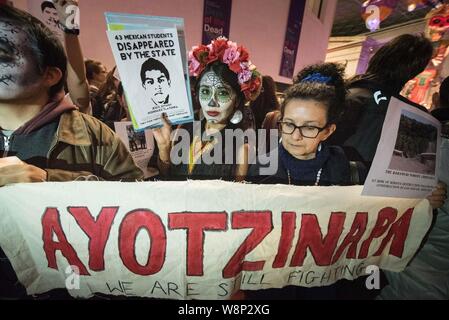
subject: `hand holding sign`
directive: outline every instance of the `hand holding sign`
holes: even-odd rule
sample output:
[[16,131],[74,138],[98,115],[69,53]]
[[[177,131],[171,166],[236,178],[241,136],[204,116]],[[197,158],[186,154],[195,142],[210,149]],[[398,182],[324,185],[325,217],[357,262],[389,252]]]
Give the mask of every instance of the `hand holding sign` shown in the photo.
[[149,29],[137,30],[124,30],[108,31],[108,36],[114,55],[126,95],[133,124],[135,129],[155,128],[163,124],[160,120],[161,114],[165,112],[173,124],[192,122],[193,115],[187,94],[186,78],[182,61],[182,55],[179,44],[178,32],[176,28],[154,29]]
[[[167,116],[165,112],[161,116],[161,121],[162,119],[163,126],[158,128],[153,129],[153,134],[158,146],[160,154],[163,154],[168,153],[168,160],[171,146],[171,137],[172,129]],[[161,159],[164,160],[166,159]]]
[[427,198],[428,199],[430,204],[433,209],[437,209],[443,206],[443,205],[447,198],[447,187],[445,183],[443,182],[439,182],[433,191]]

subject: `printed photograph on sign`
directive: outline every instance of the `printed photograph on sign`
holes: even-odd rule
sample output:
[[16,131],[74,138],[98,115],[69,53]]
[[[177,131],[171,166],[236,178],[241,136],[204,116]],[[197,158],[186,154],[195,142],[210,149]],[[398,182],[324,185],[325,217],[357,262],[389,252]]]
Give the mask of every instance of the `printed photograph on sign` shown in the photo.
[[157,127],[162,125],[161,118],[162,113],[166,113],[170,121],[174,124],[190,122],[192,118],[192,114],[187,93],[183,66],[177,31],[174,27],[165,29],[108,31],[108,36],[117,66],[126,94],[133,120],[134,129],[141,129]]
[[130,121],[123,121],[121,122],[115,122],[114,125],[115,131],[130,152],[135,163],[144,173],[144,178],[149,178],[158,174],[158,170],[149,166],[149,162],[154,153],[155,145],[154,138],[151,129],[136,131]]
[[28,0],[28,6],[30,15],[31,14],[43,22],[51,31],[57,35],[59,39],[63,40],[63,31],[61,23],[60,24],[58,13],[53,1],[49,0],[42,1]]
[[141,81],[149,102],[151,101],[154,105],[156,107],[164,106],[169,104],[171,85],[170,75],[167,69],[163,63],[158,60],[153,58],[150,58],[144,62],[141,67]]
[[390,100],[381,135],[374,158],[364,185],[363,195],[406,198],[424,198],[431,193],[438,181],[436,170],[438,166],[441,140],[440,136],[441,128],[440,122],[435,118],[411,104],[394,97]]
[[401,116],[398,133],[395,146],[390,163],[389,169],[394,170],[406,171],[431,175],[435,175],[436,159],[437,133],[437,128],[427,120],[415,114],[403,110]]

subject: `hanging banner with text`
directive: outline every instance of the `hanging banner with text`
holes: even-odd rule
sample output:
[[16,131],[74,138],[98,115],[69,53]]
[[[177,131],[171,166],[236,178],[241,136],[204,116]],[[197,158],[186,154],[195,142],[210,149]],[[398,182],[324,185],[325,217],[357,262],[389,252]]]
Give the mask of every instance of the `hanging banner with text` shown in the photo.
[[300,0],[291,0],[288,18],[287,27],[284,43],[280,71],[280,75],[289,78],[293,77],[299,43],[300,36],[306,1]]
[[289,285],[312,287],[329,285],[341,279],[354,279],[365,274],[371,265],[395,272],[402,271],[414,255],[431,224],[432,214],[427,200],[368,197],[361,196],[362,186],[338,187],[302,187],[283,185],[262,185],[242,184],[219,181],[185,181],[181,182],[145,182],[137,183],[101,182],[84,182],[19,184],[0,188],[0,245],[11,262],[20,282],[25,286],[28,294],[40,294],[56,288],[67,288],[71,296],[87,298],[99,293],[105,294],[175,299],[227,299],[239,289],[250,290],[283,287]]
[[203,27],[202,39],[202,43],[206,45],[210,43],[213,40],[220,36],[225,36],[223,37],[229,38],[230,23],[232,3],[232,0],[204,0]]

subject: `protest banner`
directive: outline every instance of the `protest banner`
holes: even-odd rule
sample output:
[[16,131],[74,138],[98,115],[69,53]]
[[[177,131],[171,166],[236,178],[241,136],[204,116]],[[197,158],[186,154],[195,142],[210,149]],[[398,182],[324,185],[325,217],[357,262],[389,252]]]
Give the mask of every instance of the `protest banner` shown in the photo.
[[363,191],[363,195],[370,195],[391,197],[422,198],[430,194],[437,183],[436,169],[438,165],[441,140],[441,125],[439,121],[427,113],[392,96],[389,104],[378,146]]
[[66,288],[73,297],[89,298],[98,293],[115,295],[178,299],[227,299],[238,289],[251,290],[283,287],[289,285],[312,287],[329,285],[340,279],[354,279],[365,274],[367,268],[373,265],[391,271],[398,272],[404,269],[419,247],[432,222],[432,212],[427,200],[418,200],[360,196],[362,186],[338,187],[303,187],[284,185],[263,185],[243,184],[220,181],[185,181],[181,182],[152,182],[130,183],[108,182],[86,182],[19,184],[0,188],[0,245],[10,261],[20,281],[30,294],[40,294],[56,288]]
[[132,122],[128,121],[114,122],[115,131],[130,152],[136,165],[144,172],[144,178],[149,178],[158,174],[159,173],[157,169],[149,167],[148,164],[154,152],[155,147],[155,143],[152,130],[148,129],[143,131],[136,131],[133,127]]
[[202,43],[206,45],[218,37],[223,36],[229,39],[230,22],[231,16],[232,0],[204,0],[203,20]]
[[162,126],[161,114],[165,112],[172,124],[179,124],[193,121],[193,114],[187,60],[185,52],[184,24],[183,19],[179,18],[145,16],[128,14],[105,13],[108,30],[108,36],[123,86],[134,128],[138,130]]
[[279,75],[284,77],[293,78],[296,60],[299,44],[300,37],[302,26],[302,22],[304,14],[306,2],[301,0],[291,0],[289,10],[286,30],[284,43],[283,47],[281,63]]

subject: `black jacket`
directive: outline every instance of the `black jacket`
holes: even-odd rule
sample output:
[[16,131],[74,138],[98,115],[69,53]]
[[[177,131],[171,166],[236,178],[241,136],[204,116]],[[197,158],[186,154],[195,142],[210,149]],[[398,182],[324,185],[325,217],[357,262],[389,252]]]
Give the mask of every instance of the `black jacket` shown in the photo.
[[348,85],[348,93],[346,99],[346,104],[344,113],[338,122],[336,131],[328,140],[330,144],[342,146],[349,159],[355,161],[362,161],[369,166],[373,160],[380,138],[389,103],[392,96],[420,109],[427,112],[425,108],[408,100],[385,87],[379,82],[371,78],[363,78],[353,82]]

